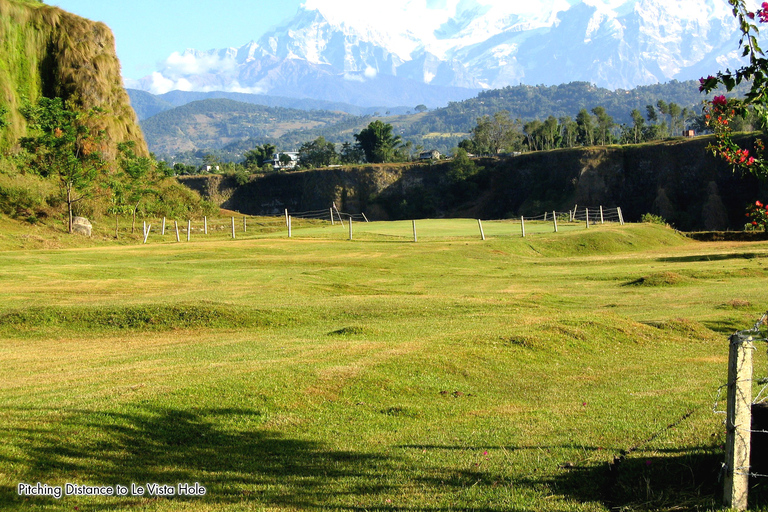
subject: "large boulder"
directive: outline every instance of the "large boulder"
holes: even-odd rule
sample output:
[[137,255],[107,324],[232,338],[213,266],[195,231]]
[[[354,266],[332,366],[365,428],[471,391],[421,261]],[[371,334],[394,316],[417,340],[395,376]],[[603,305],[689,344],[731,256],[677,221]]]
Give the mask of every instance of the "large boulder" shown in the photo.
[[87,218],[81,217],[73,217],[73,223],[72,228],[74,233],[89,237],[91,236],[92,226],[90,222]]

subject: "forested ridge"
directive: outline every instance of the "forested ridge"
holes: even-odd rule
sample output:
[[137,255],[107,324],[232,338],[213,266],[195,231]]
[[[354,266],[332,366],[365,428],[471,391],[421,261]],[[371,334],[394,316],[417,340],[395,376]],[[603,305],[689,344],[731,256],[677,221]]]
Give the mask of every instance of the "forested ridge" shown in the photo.
[[[614,132],[618,140],[623,125],[629,128],[635,121],[633,111],[639,112],[649,126],[665,123],[667,136],[680,136],[683,127],[700,127],[697,118],[701,112],[701,104],[708,97],[700,92],[698,81],[672,82],[613,91],[584,82],[575,82],[554,86],[515,86],[481,92],[474,98],[459,102],[452,102],[442,108],[426,111],[413,106],[410,114],[388,115],[386,111],[373,115],[356,116],[346,113],[315,110],[257,108],[253,105],[239,102],[208,99],[166,111],[142,122],[151,147],[157,154],[191,162],[201,159],[205,153],[215,153],[223,161],[240,161],[247,150],[265,143],[273,144],[281,151],[297,150],[302,144],[320,138],[338,144],[355,141],[353,136],[375,119],[381,119],[393,126],[396,133],[414,148],[435,149],[447,154],[471,133],[478,119],[506,110],[511,119],[520,121],[521,126],[532,121],[575,119],[582,110],[591,111],[596,108],[612,119]],[[200,121],[200,114],[220,118],[219,122],[209,122],[205,139],[196,140],[192,137],[174,153],[173,144],[162,144],[155,142],[179,136],[179,128]],[[679,111],[677,121],[659,111],[656,118],[648,119],[648,107],[658,110],[659,101],[664,105],[674,105]],[[239,109],[242,115],[235,114]]]

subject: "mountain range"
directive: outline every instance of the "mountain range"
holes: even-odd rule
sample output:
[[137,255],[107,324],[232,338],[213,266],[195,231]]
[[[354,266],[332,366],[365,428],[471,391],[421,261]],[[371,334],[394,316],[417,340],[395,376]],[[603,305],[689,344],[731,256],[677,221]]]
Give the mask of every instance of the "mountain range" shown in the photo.
[[173,90],[266,94],[346,103],[363,107],[424,105],[435,107],[475,96],[479,91],[520,84],[549,85],[582,81],[613,90],[676,80],[690,80],[739,66],[738,27],[725,0],[544,0],[487,5],[479,0],[446,0],[440,9],[386,15],[387,5],[373,7],[366,2],[356,11],[349,3],[326,0],[306,0],[293,18],[244,46],[204,51],[192,49],[170,55],[157,71],[127,86],[161,95]]

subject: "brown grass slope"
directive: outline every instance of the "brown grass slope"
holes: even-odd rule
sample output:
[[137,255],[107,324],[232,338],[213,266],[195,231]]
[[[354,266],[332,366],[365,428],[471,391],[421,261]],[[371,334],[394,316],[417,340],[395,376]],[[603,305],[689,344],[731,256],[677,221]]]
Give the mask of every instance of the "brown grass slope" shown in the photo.
[[0,0],[0,104],[7,108],[7,127],[0,131],[0,149],[7,150],[13,147],[18,139],[25,135],[27,127],[20,110],[25,101],[36,102],[41,96],[73,99],[84,108],[101,107],[108,113],[103,119],[109,140],[105,156],[113,158],[117,142],[135,141],[138,153],[146,155],[148,151],[135,114],[130,105],[129,98],[123,87],[113,34],[105,24],[88,20],[54,7],[36,2],[13,0]]

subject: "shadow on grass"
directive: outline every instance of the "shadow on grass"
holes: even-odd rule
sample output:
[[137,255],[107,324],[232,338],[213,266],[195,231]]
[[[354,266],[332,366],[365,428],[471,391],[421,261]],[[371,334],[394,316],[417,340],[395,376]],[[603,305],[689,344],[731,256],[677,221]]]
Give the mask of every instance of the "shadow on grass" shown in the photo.
[[762,252],[745,252],[741,253],[708,254],[697,255],[679,256],[658,258],[657,261],[662,262],[690,262],[713,261],[720,261],[734,259],[746,259],[763,258],[768,257],[768,253]]
[[[528,476],[512,477],[510,484],[517,488],[547,489],[552,493],[581,503],[596,502],[611,510],[695,510],[718,509],[722,502],[723,484],[721,480],[721,470],[724,454],[718,446],[711,446],[676,450],[656,450],[649,454],[639,451],[628,454],[619,450],[612,462],[598,463],[592,462],[584,463],[564,461],[557,465],[557,469],[543,474],[533,473]],[[505,446],[477,448],[477,450],[503,450],[509,452],[528,450],[536,452],[549,450],[558,451],[564,448],[577,448],[582,452],[611,452],[602,448],[583,446]],[[768,490],[762,491],[759,486],[768,486],[767,482],[755,482],[749,503],[765,503],[768,498]],[[455,474],[450,485],[478,484],[476,473]],[[452,450],[468,450],[466,446],[414,446],[407,447]],[[501,476],[487,475],[479,485],[486,485]],[[431,481],[437,485],[443,482]]]
[[[20,449],[0,458],[0,467],[27,467],[26,471],[17,477],[33,486],[37,481],[62,486],[65,482],[107,486],[155,483],[172,485],[199,482],[208,489],[204,498],[175,496],[167,499],[184,500],[203,500],[209,504],[237,503],[247,501],[303,508],[317,506],[332,492],[355,494],[363,497],[383,493],[389,488],[377,478],[383,471],[378,467],[387,461],[376,455],[330,450],[313,441],[286,438],[277,432],[253,428],[261,422],[258,411],[238,409],[191,409],[187,410],[140,409],[132,413],[109,413],[90,411],[71,411],[58,420],[55,411],[28,411],[32,413],[49,413],[52,418],[24,427],[0,429],[4,438],[13,440]],[[131,496],[124,498],[104,498],[86,506],[89,510],[112,509],[117,505],[130,506],[147,500]],[[16,487],[2,486],[0,490],[0,504],[38,504],[43,498],[18,497]],[[21,411],[5,409],[0,411],[13,414]]]
[[[13,444],[13,449],[0,450],[0,467],[16,468],[5,472],[27,483],[107,485],[200,483],[208,489],[205,497],[195,498],[176,496],[164,499],[205,503],[212,507],[244,503],[300,509],[381,510],[437,511],[464,508],[428,502],[402,507],[387,502],[387,497],[401,495],[408,486],[423,490],[434,497],[461,493],[476,486],[488,501],[470,508],[477,511],[532,510],[533,503],[516,508],[492,505],[496,485],[560,495],[578,502],[598,502],[609,508],[645,510],[673,507],[677,510],[719,507],[723,485],[718,480],[723,454],[717,446],[655,452],[647,458],[641,450],[618,458],[611,464],[563,462],[541,474],[466,470],[436,466],[412,468],[395,456],[352,451],[336,451],[317,441],[288,437],[261,427],[264,420],[259,411],[247,409],[172,409],[138,408],[125,412],[22,410],[5,408],[0,413],[6,417],[34,417],[28,424],[1,427],[0,435]],[[79,503],[80,510],[101,510],[148,505],[148,497],[95,498]],[[18,497],[16,487],[0,486],[0,507],[21,508],[50,505],[51,499]],[[468,450],[468,446],[413,446],[398,448]],[[509,447],[506,451],[539,450],[543,447]],[[600,448],[579,447],[589,452]],[[56,503],[67,509],[66,500]]]

